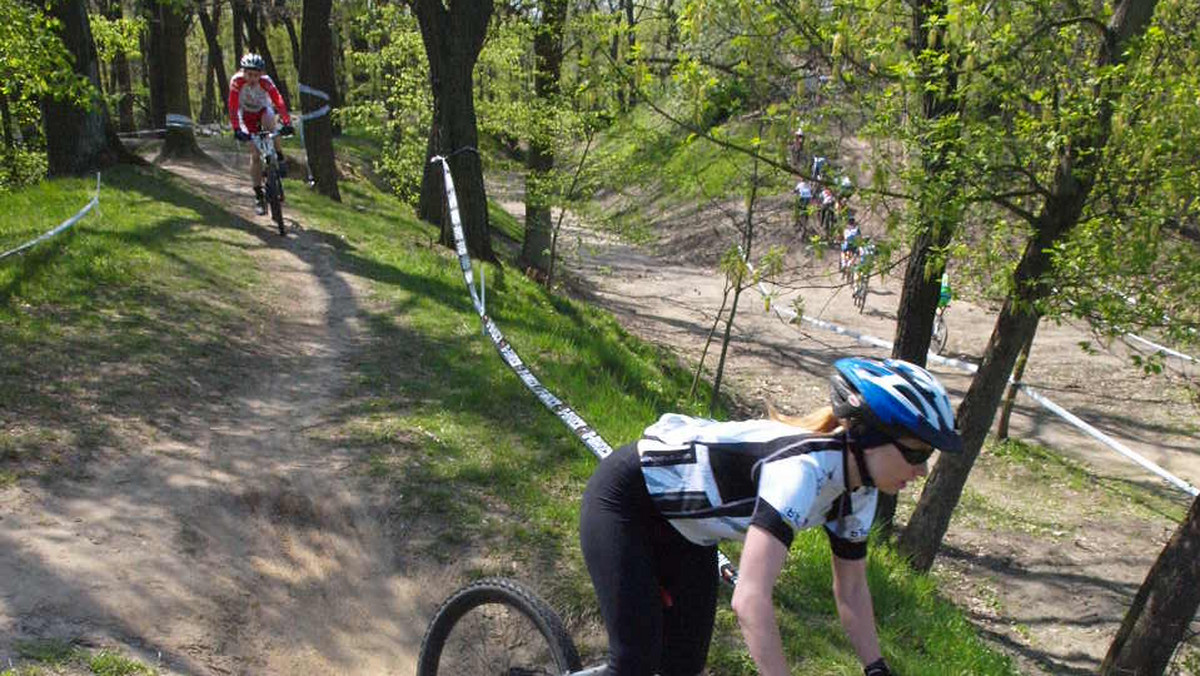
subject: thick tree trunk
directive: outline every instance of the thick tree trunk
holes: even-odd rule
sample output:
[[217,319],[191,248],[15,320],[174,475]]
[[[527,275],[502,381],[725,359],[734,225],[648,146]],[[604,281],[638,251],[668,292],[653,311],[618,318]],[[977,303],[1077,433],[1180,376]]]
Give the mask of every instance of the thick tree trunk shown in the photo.
[[[1021,348],[1035,331],[1039,317],[1037,304],[1051,292],[1045,274],[1051,271],[1050,249],[1076,226],[1096,177],[1111,130],[1113,106],[1120,90],[1112,80],[1104,80],[1094,86],[1094,97],[1097,102],[1097,115],[1072,132],[1060,147],[1058,168],[1040,211],[1032,224],[1035,230],[1014,273],[1013,289],[1000,312],[981,364],[958,410],[958,424],[965,445],[961,455],[941,454],[924,487],[918,504],[900,540],[900,548],[918,570],[930,569],[972,467],[990,427],[1006,383]],[[1157,0],[1124,0],[1116,4],[1095,61],[1102,71],[1124,62],[1130,39],[1144,32],[1151,19]]]
[[181,158],[194,158],[203,156],[195,140],[194,131],[191,121],[191,112],[188,77],[186,41],[187,29],[190,18],[184,14],[185,9],[166,3],[161,3],[159,12],[161,33],[162,61],[161,67],[165,85],[166,119],[167,130],[164,144],[158,160]]
[[[951,243],[961,211],[953,206],[959,203],[960,181],[950,168],[952,157],[957,154],[960,143],[957,126],[938,123],[959,109],[955,69],[926,69],[922,71],[923,79],[938,86],[925,88],[922,103],[923,118],[918,122],[940,131],[938,138],[922,138],[921,157],[924,180],[914,210],[917,234],[912,243],[904,276],[891,357],[925,366],[940,290],[940,279],[945,266],[944,252]],[[914,4],[911,25],[912,44],[920,46],[914,56],[919,61],[930,58],[922,53],[927,48],[939,54],[947,54],[947,47],[941,34],[931,43],[929,33],[930,18],[944,17],[947,11],[947,0],[922,0]],[[880,493],[874,522],[887,537],[892,534],[897,496]]]
[[[552,135],[552,121],[545,116],[537,117],[546,123],[534,132],[527,160],[525,235],[520,259],[521,268],[532,267],[545,275],[546,280],[552,267],[552,245],[553,233],[547,181],[555,163]],[[558,94],[563,56],[562,40],[567,8],[566,0],[546,0],[542,6],[542,16],[534,37],[535,67],[534,81],[536,97],[548,107],[554,106],[554,97]]]
[[290,105],[293,100],[290,96],[286,82],[277,69],[265,35],[266,28],[260,5],[256,2],[251,5],[249,9],[243,16],[248,37],[249,49],[258,53],[263,57],[266,65],[266,71],[275,83],[285,101]]
[[[303,85],[325,92],[330,96],[329,100],[301,91],[301,110],[311,112],[323,108],[327,110],[336,90],[332,45],[332,33],[329,24],[332,4],[331,0],[304,0],[302,21],[303,35],[300,70],[300,80]],[[318,192],[340,202],[340,194],[337,181],[337,171],[332,139],[331,116],[327,113],[304,121],[304,139],[310,168]]]
[[1178,528],[1153,565],[1138,592],[1099,670],[1099,676],[1157,676],[1165,673],[1174,652],[1186,635],[1200,608],[1200,497],[1193,502],[1185,521]]
[[88,79],[95,89],[90,107],[81,108],[72,102],[46,97],[43,103],[43,113],[49,171],[50,175],[76,175],[92,171],[122,160],[128,157],[116,135],[108,116],[107,108],[99,94],[99,66],[85,0],[56,0],[48,3],[49,15],[60,22],[61,40],[73,57],[75,73]]
[[[213,67],[213,75],[216,81],[219,94],[218,119],[222,118],[228,114],[226,107],[228,99],[228,90],[230,78],[225,67],[225,59],[219,38],[219,24],[221,12],[221,5],[220,0],[214,0],[211,17],[205,10],[202,4],[199,8],[198,16],[208,49],[208,58]],[[239,52],[236,58],[240,58]]]
[[[448,9],[440,0],[412,0],[412,7],[418,19],[429,64],[434,107],[432,124],[427,147],[427,157],[437,154],[447,156],[454,179],[468,249],[476,259],[499,263],[491,245],[481,159],[477,150],[478,138],[472,83],[472,72],[483,43],[493,8],[493,0],[450,0]],[[441,244],[454,247],[451,223],[445,208],[441,167],[426,162],[417,214],[423,219],[441,227]]]
[[1017,359],[1012,376],[1005,395],[996,434],[997,439],[1004,440],[1008,438],[1009,424],[1011,413],[1019,386],[1022,380],[1024,371],[1036,332],[1031,333],[1026,343],[1022,347]]

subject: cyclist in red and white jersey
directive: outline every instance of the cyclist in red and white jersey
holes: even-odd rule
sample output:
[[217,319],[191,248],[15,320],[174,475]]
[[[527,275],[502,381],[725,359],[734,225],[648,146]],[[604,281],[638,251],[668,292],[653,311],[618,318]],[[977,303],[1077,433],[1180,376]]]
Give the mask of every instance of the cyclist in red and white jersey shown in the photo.
[[[252,134],[262,131],[275,131],[278,127],[285,136],[293,132],[286,104],[271,78],[264,73],[265,65],[263,57],[254,53],[246,53],[239,61],[240,70],[234,74],[230,82],[228,106],[231,124],[236,138],[241,141],[249,140]],[[256,209],[259,215],[267,213],[262,182],[261,158],[255,151],[251,156],[251,176],[256,202]],[[276,151],[280,159],[280,176],[287,174],[279,138],[274,139]]]

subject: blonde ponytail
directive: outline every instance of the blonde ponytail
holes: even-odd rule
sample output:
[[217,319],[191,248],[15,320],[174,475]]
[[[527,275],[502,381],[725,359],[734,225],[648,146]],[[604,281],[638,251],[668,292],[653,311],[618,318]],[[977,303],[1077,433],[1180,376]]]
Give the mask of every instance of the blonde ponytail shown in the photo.
[[841,425],[840,421],[833,413],[832,406],[824,406],[802,416],[791,416],[779,413],[772,405],[767,403],[768,417],[772,420],[804,429],[814,433],[829,433]]

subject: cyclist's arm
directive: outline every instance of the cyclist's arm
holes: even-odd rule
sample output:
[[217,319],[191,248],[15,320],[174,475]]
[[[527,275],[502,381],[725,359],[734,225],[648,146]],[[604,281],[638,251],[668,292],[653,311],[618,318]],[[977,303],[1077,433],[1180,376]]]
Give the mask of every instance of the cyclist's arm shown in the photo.
[[239,74],[234,76],[231,80],[229,89],[228,110],[230,118],[231,127],[236,131],[249,132],[241,120],[240,97],[240,91],[245,81]]
[[749,650],[762,676],[786,676],[789,672],[783,653],[781,640],[774,612],[772,597],[773,589],[785,561],[787,548],[781,541],[767,530],[757,525],[751,525],[748,530],[740,561],[739,579],[733,593],[732,606],[736,614]]
[[278,89],[270,78],[264,73],[260,79],[260,84],[269,96],[282,124],[286,125],[290,124],[290,117],[287,110],[287,107]]
[[873,607],[866,575],[867,559],[844,559],[835,555],[831,558],[833,562],[833,590],[841,623],[863,665],[869,664],[882,657],[873,614]]

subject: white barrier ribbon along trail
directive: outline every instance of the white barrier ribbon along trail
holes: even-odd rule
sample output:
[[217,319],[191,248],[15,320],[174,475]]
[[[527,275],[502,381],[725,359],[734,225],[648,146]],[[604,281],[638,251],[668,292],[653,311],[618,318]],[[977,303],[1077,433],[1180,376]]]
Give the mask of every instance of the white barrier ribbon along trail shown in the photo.
[[[307,94],[325,101],[329,102],[331,98],[329,94],[321,90],[312,87],[302,83],[298,86],[301,94]],[[327,114],[331,111],[330,107],[327,103],[317,109],[300,115],[301,121],[307,121],[318,118]]]
[[[487,316],[481,292],[476,288],[471,260],[466,247],[453,180],[447,159],[442,156],[435,156],[429,161],[442,164],[444,185],[455,242],[456,253],[472,303],[480,317],[484,332],[494,345],[501,357],[539,401],[574,433],[595,456],[602,460],[614,450],[582,417],[542,385],[520,358],[491,319]],[[732,586],[737,582],[737,572],[731,561],[722,552],[718,551],[718,573],[721,579]]]
[[[1195,497],[1200,495],[1200,489],[1178,477],[1079,418],[1026,384],[1017,383],[1018,388],[1037,403],[1069,423],[1135,463],[1160,477],[1177,488]],[[849,337],[861,343],[891,352],[892,342],[805,315],[799,315],[789,308],[779,308],[777,304],[769,303],[776,315],[788,324],[794,323],[798,319],[819,328]],[[973,374],[979,369],[975,364],[929,352],[927,360]],[[773,297],[760,280],[757,285],[759,291],[767,300]],[[753,274],[753,265],[743,256],[743,260]]]
[[100,182],[100,173],[96,174],[96,188],[94,196],[74,215],[56,227],[29,241],[13,249],[0,253],[0,260],[4,259],[22,252],[34,246],[39,243],[57,235],[64,231],[69,229],[81,220],[88,212],[99,204]]

